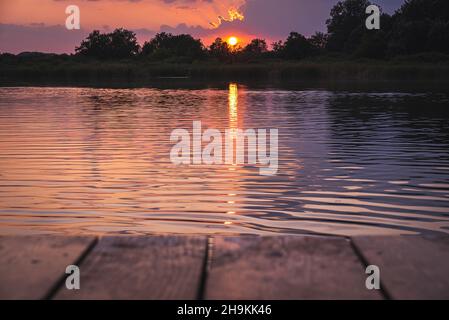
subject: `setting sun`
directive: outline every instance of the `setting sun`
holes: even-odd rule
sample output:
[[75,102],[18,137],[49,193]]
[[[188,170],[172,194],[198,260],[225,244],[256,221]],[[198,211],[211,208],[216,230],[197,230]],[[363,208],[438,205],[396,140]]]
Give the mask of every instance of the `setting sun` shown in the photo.
[[235,46],[239,41],[237,37],[232,36],[230,37],[229,37],[227,41],[230,46]]

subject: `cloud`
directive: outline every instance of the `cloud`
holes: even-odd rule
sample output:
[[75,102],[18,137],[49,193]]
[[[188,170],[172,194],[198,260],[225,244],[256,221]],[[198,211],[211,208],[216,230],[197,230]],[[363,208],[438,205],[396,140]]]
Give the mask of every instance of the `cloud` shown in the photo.
[[60,25],[48,26],[42,23],[38,23],[26,26],[10,24],[0,24],[0,52],[19,53],[25,51],[54,52],[52,53],[65,53],[74,52],[74,48],[79,45],[82,40],[87,36],[88,32],[85,30],[68,30],[63,26]]
[[[96,11],[92,14],[103,30],[108,32],[117,27],[124,27],[135,31],[140,42],[148,40],[157,32],[169,32],[174,34],[187,33],[197,38],[202,38],[206,44],[218,36],[224,37],[236,33],[244,36],[265,38],[269,42],[286,38],[291,31],[296,31],[308,36],[317,31],[326,31],[325,21],[329,16],[331,8],[336,4],[338,0],[222,0],[218,1],[210,0],[84,0],[85,3],[116,2],[124,5],[126,2],[159,4],[156,11],[148,9],[143,10],[132,3],[133,10],[129,10],[126,17],[122,13],[125,7],[116,8],[117,15],[112,18],[108,15],[103,16],[101,22]],[[17,53],[22,51],[65,52],[74,52],[74,48],[81,42],[94,27],[82,23],[85,29],[68,31],[61,25],[56,25],[63,19],[57,18],[59,22],[48,25],[41,22],[30,24],[31,21],[14,23],[6,22],[0,23],[0,51]],[[392,14],[405,0],[371,0],[383,7],[384,11]],[[244,20],[237,19],[231,22],[225,13],[233,7],[245,16]],[[182,13],[170,11],[164,7],[171,8],[177,7],[188,6]],[[215,16],[218,22],[215,29],[207,23],[212,22]],[[132,25],[122,22],[119,17],[125,17]],[[86,15],[90,12],[82,11],[83,19],[87,19]],[[138,24],[135,14],[140,15]],[[52,0],[60,3],[65,0]]]
[[[35,23],[28,25],[0,24],[0,52],[18,53],[26,51],[32,51],[54,53],[75,53],[75,47],[79,46],[81,42],[93,30],[68,30],[62,25],[47,26],[43,23]],[[158,31],[142,28],[132,30],[136,33],[138,40],[142,43],[152,38]],[[100,30],[103,32],[111,32],[113,29],[106,25]]]
[[[306,35],[310,35],[317,31],[326,31],[325,21],[329,16],[332,7],[339,1],[335,0],[276,0],[247,0],[241,9],[245,15],[245,19],[241,26],[246,32],[254,34],[261,34],[273,37],[285,37],[291,31],[297,31]],[[379,0],[374,1],[384,8],[386,12],[392,12],[402,4],[404,0]]]
[[[220,17],[220,22],[215,29],[206,28],[199,26],[189,26],[185,23],[181,23],[176,26],[162,25],[159,31],[169,32],[175,34],[188,33],[200,38],[209,37],[215,35],[226,35],[237,31],[242,34],[255,35],[263,38],[274,39],[283,39],[292,31],[296,31],[308,36],[318,31],[326,31],[326,27],[325,22],[328,17],[332,7],[337,3],[337,0],[248,0],[237,9],[244,14],[244,19],[237,19],[233,21]],[[376,2],[383,8],[385,12],[392,13],[401,6],[404,0],[377,0]],[[162,0],[165,1],[177,1],[175,0]]]
[[200,26],[189,26],[183,23],[182,23],[174,27],[167,25],[162,25],[159,30],[159,32],[163,32],[175,34],[190,34],[196,37],[203,37],[208,35],[212,32],[211,31],[210,29],[206,29]]

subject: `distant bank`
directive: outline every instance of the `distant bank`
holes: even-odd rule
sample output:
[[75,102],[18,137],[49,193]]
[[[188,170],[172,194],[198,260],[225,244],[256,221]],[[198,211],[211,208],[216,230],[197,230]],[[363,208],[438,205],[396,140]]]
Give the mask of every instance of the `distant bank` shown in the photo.
[[154,62],[137,59],[116,61],[77,59],[71,56],[52,56],[2,57],[0,61],[0,79],[1,83],[10,82],[21,82],[25,81],[34,83],[47,82],[98,82],[109,81],[138,82],[153,81],[170,78],[178,79],[239,81],[244,80],[277,80],[296,81],[300,80],[347,81],[361,81],[366,82],[377,81],[430,81],[434,82],[449,81],[449,56],[438,54],[423,54],[415,56],[386,61],[382,60],[351,60],[331,58],[324,58],[306,59],[298,61],[282,61],[274,60],[255,61],[243,63],[224,63],[208,61],[201,61],[190,63]]

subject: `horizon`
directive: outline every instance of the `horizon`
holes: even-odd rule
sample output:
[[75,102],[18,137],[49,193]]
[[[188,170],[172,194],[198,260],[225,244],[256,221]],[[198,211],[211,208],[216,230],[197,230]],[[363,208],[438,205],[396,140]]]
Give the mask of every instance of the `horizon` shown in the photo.
[[[255,38],[265,39],[270,47],[274,41],[283,40],[293,31],[309,36],[316,32],[326,32],[325,22],[332,8],[339,0],[323,0],[317,1],[297,0],[231,0],[227,1],[201,0],[142,0],[138,1],[124,0],[79,1],[77,4],[81,12],[81,28],[77,30],[67,30],[64,25],[66,17],[65,8],[72,3],[62,0],[42,0],[38,8],[32,5],[37,0],[19,0],[12,3],[0,2],[0,52],[17,54],[22,52],[75,53],[75,48],[92,31],[110,32],[117,28],[124,28],[135,32],[140,45],[152,38],[156,33],[165,32],[175,34],[189,34],[203,42],[207,46],[217,37],[224,39],[233,36],[238,38],[243,46]],[[382,1],[372,1],[381,6],[384,12],[391,14],[403,4],[404,0]],[[151,19],[146,18],[147,12],[151,12]]]

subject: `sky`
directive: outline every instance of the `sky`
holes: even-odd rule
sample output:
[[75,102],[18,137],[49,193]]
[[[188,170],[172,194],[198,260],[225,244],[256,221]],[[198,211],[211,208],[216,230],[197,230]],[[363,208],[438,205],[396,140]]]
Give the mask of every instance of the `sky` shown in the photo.
[[[243,44],[253,38],[264,38],[269,43],[286,38],[291,31],[296,31],[308,36],[317,31],[325,31],[325,21],[329,16],[330,10],[337,0],[0,0],[0,52],[18,53],[25,51],[33,51],[63,53],[73,53],[74,49],[92,30],[97,29],[106,32],[121,27],[135,31],[140,43],[149,40],[155,33],[163,31],[175,34],[188,33],[208,44],[218,37],[226,38],[230,36],[237,36]],[[68,5],[77,5],[80,9],[81,30],[66,30],[65,25],[66,15],[65,10]],[[404,0],[377,0],[373,2],[381,6],[385,12],[392,13],[401,6]]]

